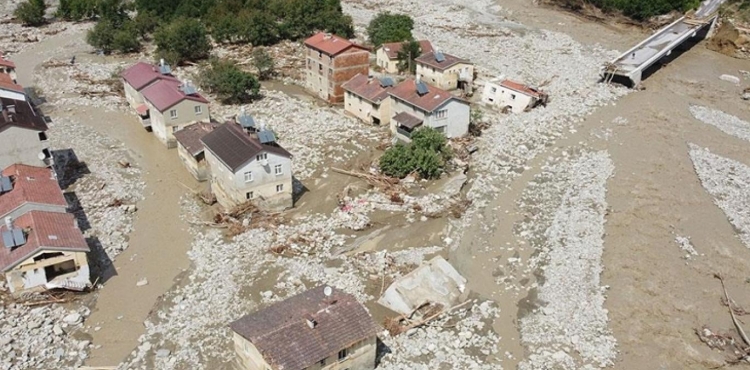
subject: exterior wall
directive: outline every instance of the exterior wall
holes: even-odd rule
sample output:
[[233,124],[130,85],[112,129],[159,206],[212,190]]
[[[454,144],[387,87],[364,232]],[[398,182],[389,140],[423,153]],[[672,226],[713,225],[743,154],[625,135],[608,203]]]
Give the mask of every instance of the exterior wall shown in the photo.
[[307,48],[306,75],[306,86],[309,91],[321,98],[332,103],[344,102],[344,89],[340,86],[359,73],[369,74],[369,51],[353,48],[334,57],[332,57],[313,48]]
[[[408,113],[423,120],[423,126],[431,127],[440,130],[449,138],[459,137],[465,135],[468,131],[470,116],[470,108],[468,104],[460,102],[456,100],[451,100],[442,106],[437,108],[434,112],[442,110],[447,110],[445,118],[436,118],[433,112],[426,112],[419,108],[399,99],[392,98],[391,113],[391,118],[396,115],[402,112]],[[398,124],[395,120],[391,119],[390,127],[393,134],[399,139],[410,143],[410,139],[398,133],[397,128]]]
[[376,64],[383,69],[383,72],[390,73],[394,73],[392,74],[398,73],[398,61],[394,59],[394,60],[389,59],[389,58],[383,47],[379,47],[376,52]]
[[40,141],[39,134],[40,131],[31,130],[17,127],[9,127],[0,134],[0,168],[5,168],[13,164],[19,163],[34,166],[47,166],[45,162],[39,159],[39,154],[44,149],[48,147],[48,141]]
[[390,113],[391,99],[390,97],[385,98],[380,104],[376,104],[347,91],[345,94],[344,107],[346,112],[367,123],[373,123],[372,117],[379,119],[381,125],[389,124],[391,115]]
[[529,107],[535,103],[535,99],[525,94],[512,90],[506,88],[494,83],[488,82],[484,88],[482,96],[482,102],[491,105],[497,106],[502,108],[509,107],[513,113],[520,113],[525,111]]
[[474,66],[470,64],[459,63],[443,71],[436,70],[435,68],[419,63],[417,63],[416,70],[416,75],[420,77],[422,81],[445,90],[454,90],[458,88],[459,71],[466,70],[469,76],[473,76],[474,70]]
[[[161,112],[157,109],[148,101],[145,102],[149,108],[152,129],[157,138],[169,148],[173,148],[177,146],[177,142],[174,137],[173,133],[191,124],[198,122],[210,122],[209,108],[207,104],[186,99],[172,107],[168,108],[165,112]],[[177,118],[171,118],[169,112],[176,109],[177,113]],[[194,110],[196,106],[201,106],[201,114],[196,114]]]
[[[339,362],[338,357],[338,353],[334,354],[325,360],[325,365],[321,366],[320,363],[307,367],[306,370],[371,370],[375,368],[377,337],[373,337],[356,344],[348,349],[348,356]],[[260,353],[254,345],[238,334],[234,332],[233,339],[238,364],[240,370],[261,370],[274,369],[265,361]]]
[[36,290],[43,290],[45,285],[49,280],[46,275],[45,267],[72,262],[75,266],[76,271],[55,277],[55,279],[62,279],[70,277],[79,276],[85,273],[85,279],[88,280],[89,272],[87,257],[85,252],[63,252],[62,256],[45,259],[35,262],[33,258],[45,253],[55,253],[55,251],[44,250],[37,253],[6,273],[6,280],[11,293],[17,293],[31,289]]
[[[252,199],[259,208],[271,210],[281,210],[293,207],[293,193],[292,182],[291,159],[271,153],[267,153],[268,166],[263,166],[254,158],[234,173],[214,156],[210,151],[206,149],[205,157],[211,172],[211,185],[212,191],[216,196],[218,201],[226,210],[247,201],[247,193],[252,191]],[[249,182],[244,182],[245,172],[252,172],[253,180]],[[274,172],[276,165],[282,165],[282,174],[277,176]],[[276,191],[276,185],[282,185],[284,189],[280,192]]]
[[200,155],[201,159],[200,161],[188,152],[186,148],[179,143],[177,143],[178,155],[180,159],[185,167],[191,174],[195,179],[202,182],[208,180],[208,170],[205,159],[202,154]]
[[143,97],[139,92],[123,79],[122,78],[124,89],[126,99],[132,108],[134,108],[141,104],[145,103]]
[[[15,219],[30,211],[41,211],[62,213],[66,213],[66,208],[68,207],[39,203],[26,202],[20,206],[4,215],[0,215],[0,219],[4,219],[6,217],[10,217]],[[0,195],[0,201],[2,198]]]

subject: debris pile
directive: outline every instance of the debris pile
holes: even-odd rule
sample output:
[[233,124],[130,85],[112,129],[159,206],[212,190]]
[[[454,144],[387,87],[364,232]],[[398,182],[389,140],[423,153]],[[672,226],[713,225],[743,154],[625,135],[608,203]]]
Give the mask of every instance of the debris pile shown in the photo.
[[100,64],[79,59],[72,65],[69,60],[62,60],[50,58],[43,63],[39,73],[35,77],[36,86],[44,92],[45,98],[54,101],[55,105],[60,107],[91,106],[104,108],[109,111],[124,109],[125,99],[121,94],[122,84],[121,80],[118,76],[120,70],[128,64],[124,62]]
[[750,141],[750,123],[742,120],[734,116],[730,115],[718,110],[696,105],[691,105],[690,110],[693,116],[704,123],[714,126],[725,133],[746,141]]
[[686,253],[684,258],[689,260],[698,255],[698,253],[693,246],[691,242],[689,237],[680,236],[676,236],[675,241],[678,245],[681,250]]

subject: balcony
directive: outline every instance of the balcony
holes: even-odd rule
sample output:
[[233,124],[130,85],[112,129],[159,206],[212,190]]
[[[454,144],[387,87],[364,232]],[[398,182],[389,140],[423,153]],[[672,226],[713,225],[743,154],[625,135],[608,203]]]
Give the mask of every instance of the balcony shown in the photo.
[[399,126],[398,128],[397,126],[397,133],[405,137],[410,139],[412,134],[412,132],[407,129],[403,127]]

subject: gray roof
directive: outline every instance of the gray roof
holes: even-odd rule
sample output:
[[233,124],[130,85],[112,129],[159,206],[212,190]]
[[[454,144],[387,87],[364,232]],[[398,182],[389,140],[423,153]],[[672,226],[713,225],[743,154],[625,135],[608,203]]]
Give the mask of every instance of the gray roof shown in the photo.
[[417,117],[405,112],[401,112],[393,117],[393,120],[408,128],[413,129],[419,126],[423,123],[423,120]]
[[[324,296],[324,285],[297,295],[245,316],[230,324],[231,329],[252,343],[274,369],[285,370],[301,370],[313,365],[325,358],[336,355],[339,351],[361,341],[374,337],[379,329],[363,305],[352,296],[332,287],[331,296]],[[314,321],[314,328],[308,325],[308,320]]]
[[265,151],[286,157],[291,157],[291,154],[283,148],[275,144],[261,144],[256,134],[250,134],[243,130],[239,124],[233,122],[229,122],[219,126],[211,132],[204,136],[201,140],[205,147],[211,152],[223,163],[234,172],[235,172],[243,165],[252,159],[258,154]]

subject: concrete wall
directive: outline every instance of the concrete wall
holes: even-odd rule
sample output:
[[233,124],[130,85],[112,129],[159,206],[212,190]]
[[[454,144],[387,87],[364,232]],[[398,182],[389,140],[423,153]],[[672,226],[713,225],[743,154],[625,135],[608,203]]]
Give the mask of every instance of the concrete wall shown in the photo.
[[[62,213],[66,213],[66,206],[61,206],[39,203],[27,202],[3,215],[0,215],[0,219],[4,220],[6,216],[15,219],[30,211],[41,211]],[[1,195],[0,199],[2,199]]]
[[178,142],[177,147],[178,156],[185,167],[191,174],[195,179],[202,182],[208,180],[208,167],[206,163],[205,158],[203,154],[199,155],[200,161],[190,154],[185,147]]
[[383,47],[377,49],[376,54],[376,64],[383,69],[383,72],[390,73],[394,73],[392,74],[398,73],[398,60],[390,60],[388,56]]
[[306,73],[306,86],[308,90],[320,98],[333,103],[344,102],[344,91],[341,85],[349,80],[358,73],[369,74],[369,51],[353,48],[334,57],[328,55],[311,48],[307,48]]
[[474,66],[470,64],[459,63],[443,71],[439,71],[432,67],[423,64],[417,63],[416,70],[416,75],[420,77],[422,81],[445,90],[454,90],[458,88],[459,71],[466,70],[469,76],[473,76],[474,70]]
[[139,92],[123,79],[122,80],[126,99],[132,108],[134,109],[138,106],[144,103],[143,96]]
[[46,166],[45,162],[39,159],[39,154],[44,149],[48,147],[48,142],[39,140],[39,131],[16,127],[10,127],[0,133],[0,168],[5,168],[13,164],[19,163],[34,166]]
[[[207,104],[186,99],[172,107],[168,108],[165,112],[161,112],[153,106],[147,99],[146,103],[149,108],[152,130],[159,140],[169,148],[175,148],[177,143],[173,133],[182,129],[187,126],[197,122],[210,122],[209,108]],[[176,118],[171,118],[170,114],[170,110],[174,110],[178,113]],[[195,106],[201,106],[201,111],[200,115],[195,113]]]
[[[470,108],[468,104],[460,102],[456,100],[451,100],[442,106],[431,112],[426,112],[419,108],[399,99],[392,98],[391,107],[391,118],[399,113],[404,112],[408,113],[423,120],[423,126],[431,127],[440,130],[449,138],[461,137],[467,133],[470,119]],[[403,141],[411,141],[397,134],[397,122],[392,119],[390,126],[393,134]],[[445,118],[437,118],[437,111],[446,110]]]
[[[229,209],[248,200],[247,193],[252,192],[252,199],[259,208],[271,210],[281,210],[293,207],[293,197],[291,159],[271,153],[266,152],[268,165],[263,167],[258,160],[253,159],[241,167],[234,173],[214,156],[210,151],[206,149],[205,156],[211,175],[211,187],[219,202],[225,209]],[[245,182],[245,172],[252,172],[253,181]],[[282,172],[279,176],[274,173],[276,165],[281,165]],[[282,185],[283,191],[277,191],[277,185]]]
[[391,111],[390,113],[391,97],[384,98],[379,105],[360,97],[350,92],[346,92],[345,95],[344,105],[345,111],[366,123],[374,123],[372,116],[380,120],[380,125],[385,125],[390,123]]
[[535,103],[535,99],[525,94],[512,90],[506,88],[492,82],[488,82],[483,89],[482,100],[484,103],[502,108],[509,107],[513,113],[520,113],[524,111]]
[[[373,337],[355,344],[349,348],[347,357],[340,361],[337,353],[325,359],[325,365],[321,365],[319,362],[306,368],[305,370],[371,370],[375,368],[377,337]],[[233,333],[233,339],[239,370],[263,370],[272,369],[262,356],[255,346],[237,333]]]
[[73,262],[77,271],[56,277],[62,279],[79,275],[80,274],[85,274],[87,280],[89,271],[87,257],[85,252],[63,252],[61,256],[34,261],[34,258],[45,253],[55,253],[55,251],[40,251],[24,261],[13,269],[6,273],[6,280],[11,293],[17,293],[27,290],[44,290],[44,284],[50,280],[46,277],[45,267]]

